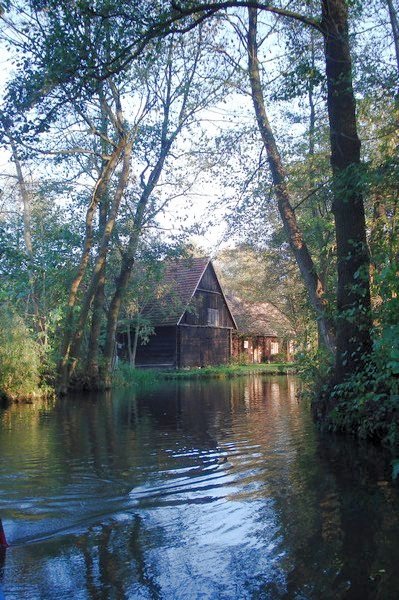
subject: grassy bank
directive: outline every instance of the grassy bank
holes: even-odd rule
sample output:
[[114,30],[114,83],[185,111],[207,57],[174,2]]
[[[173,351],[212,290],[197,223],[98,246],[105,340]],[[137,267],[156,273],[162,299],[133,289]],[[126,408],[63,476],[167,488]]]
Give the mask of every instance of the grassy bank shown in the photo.
[[151,369],[135,369],[126,363],[120,365],[116,371],[114,379],[114,387],[125,387],[131,385],[145,385],[165,380],[190,379],[202,379],[211,378],[226,379],[257,374],[282,375],[291,373],[295,373],[295,365],[291,363],[254,364],[242,365],[229,365],[211,366],[200,368],[196,367],[190,368],[169,370]]
[[164,372],[163,379],[180,379],[213,378],[230,378],[238,376],[257,374],[269,374],[271,375],[286,374],[295,372],[295,366],[291,363],[273,363],[269,364],[228,365],[212,366],[197,368],[182,369]]

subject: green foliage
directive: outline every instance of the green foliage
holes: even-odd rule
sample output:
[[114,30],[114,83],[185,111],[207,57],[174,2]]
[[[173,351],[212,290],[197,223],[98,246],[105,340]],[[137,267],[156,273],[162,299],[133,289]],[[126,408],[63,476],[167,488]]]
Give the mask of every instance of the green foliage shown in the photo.
[[136,369],[126,362],[120,361],[114,373],[113,380],[113,386],[117,388],[121,387],[125,387],[149,385],[155,385],[159,380],[159,371],[151,369]]
[[324,387],[327,383],[331,375],[333,366],[332,361],[332,356],[322,349],[316,350],[312,347],[304,348],[296,352],[295,356],[297,372],[304,383],[303,395],[314,400],[319,397]]
[[391,368],[387,365],[382,364],[381,356],[375,354],[369,358],[364,369],[353,375],[345,382],[337,386],[330,392],[332,401],[336,403],[327,420],[328,426],[335,431],[341,430],[354,433],[360,437],[381,440],[392,447],[399,447],[399,379],[393,376]]
[[324,428],[334,431],[344,431],[365,439],[371,439],[381,441],[394,449],[399,450],[399,325],[388,329],[378,337],[371,355],[366,358],[364,368],[353,374],[344,382],[332,387],[330,382],[334,367],[321,353],[298,356],[298,372],[305,381],[307,392],[313,402],[313,410]]
[[255,374],[283,375],[296,372],[296,366],[292,363],[252,364],[236,364],[202,367],[198,367],[170,370],[142,369],[138,369],[131,367],[127,362],[120,362],[114,374],[113,383],[114,387],[126,387],[159,384],[162,380],[179,379],[215,378],[226,379],[238,376],[243,376]]
[[21,318],[4,303],[0,308],[0,319],[2,326],[0,330],[0,395],[13,399],[29,398],[40,394],[39,386],[41,377],[41,356],[40,347],[35,341]]
[[245,376],[253,374],[266,374],[273,375],[295,373],[295,365],[292,363],[252,364],[236,364],[213,366],[188,368],[160,373],[165,379],[186,379],[209,378],[216,378],[225,379],[241,376]]

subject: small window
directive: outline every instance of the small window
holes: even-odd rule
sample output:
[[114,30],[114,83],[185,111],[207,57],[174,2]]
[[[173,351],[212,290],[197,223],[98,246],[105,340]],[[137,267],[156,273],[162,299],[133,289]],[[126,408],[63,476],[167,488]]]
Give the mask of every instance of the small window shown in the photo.
[[271,355],[275,355],[279,353],[279,343],[277,342],[271,342]]
[[248,340],[244,340],[243,345],[244,349],[248,349],[249,347],[249,342]]
[[219,310],[217,309],[208,308],[208,325],[214,326],[218,326],[219,324]]

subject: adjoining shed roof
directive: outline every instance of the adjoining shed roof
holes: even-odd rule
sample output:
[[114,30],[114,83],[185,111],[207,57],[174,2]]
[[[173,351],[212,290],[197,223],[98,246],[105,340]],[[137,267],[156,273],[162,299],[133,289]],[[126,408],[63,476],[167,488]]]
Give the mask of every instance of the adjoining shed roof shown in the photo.
[[150,319],[153,325],[164,326],[169,326],[178,324],[195,292],[210,261],[209,257],[191,258],[186,259],[170,260],[164,262],[164,270],[161,282],[158,287],[153,301],[148,304],[143,314]]
[[229,296],[228,299],[237,323],[239,333],[249,335],[260,335],[274,337],[293,337],[294,333],[287,317],[277,308],[273,305],[267,302],[258,302],[254,303],[244,301],[236,297]]

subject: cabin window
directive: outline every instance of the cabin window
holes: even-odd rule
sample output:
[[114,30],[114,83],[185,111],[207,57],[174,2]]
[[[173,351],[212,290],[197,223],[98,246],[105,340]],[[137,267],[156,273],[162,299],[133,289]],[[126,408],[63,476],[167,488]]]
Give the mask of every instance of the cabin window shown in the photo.
[[279,353],[279,343],[277,342],[271,342],[271,355],[275,355]]
[[208,325],[217,326],[219,325],[219,310],[217,309],[208,308]]
[[243,345],[244,349],[248,349],[249,347],[249,342],[248,340],[244,340]]

